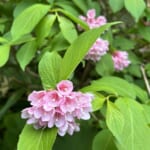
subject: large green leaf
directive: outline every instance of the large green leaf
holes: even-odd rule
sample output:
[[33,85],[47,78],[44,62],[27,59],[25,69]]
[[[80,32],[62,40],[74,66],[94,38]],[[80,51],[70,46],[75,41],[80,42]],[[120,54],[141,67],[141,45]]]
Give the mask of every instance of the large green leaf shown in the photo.
[[99,62],[96,63],[96,70],[98,74],[102,76],[106,76],[111,75],[114,71],[114,64],[112,58],[113,57],[109,54],[107,54],[103,56],[102,57],[99,61]]
[[78,35],[77,36],[77,32],[74,25],[71,21],[64,17],[59,16],[58,18],[59,22],[59,25],[62,33],[66,40],[70,43],[71,43],[76,39]]
[[24,35],[31,32],[38,23],[49,10],[50,6],[41,4],[35,4],[31,6],[22,11],[19,16],[17,16],[12,25],[11,30],[12,35],[13,39],[17,39],[23,35]]
[[106,122],[108,127],[112,133],[121,133],[123,129],[125,120],[124,116],[122,114],[115,104],[109,101],[107,101],[107,107]]
[[113,12],[116,12],[122,9],[124,5],[124,0],[109,0],[109,5],[110,5]]
[[113,94],[127,97],[136,98],[136,94],[132,85],[133,84],[128,83],[127,81],[122,79],[118,77],[108,76],[109,77],[104,77],[98,80],[93,81],[90,86],[88,86],[82,89],[82,91],[104,91],[109,93],[113,93]]
[[93,44],[100,35],[101,34],[107,29],[111,26],[117,23],[109,23],[105,25],[98,28],[87,31],[81,34],[71,45],[66,52],[63,59],[61,64],[62,66],[60,72],[60,80],[65,79],[67,79],[71,74],[80,62],[84,57],[88,51],[92,46]]
[[3,64],[4,66],[7,61],[9,57],[10,47],[9,45],[0,45],[0,68],[1,66],[2,68]]
[[20,136],[17,150],[52,150],[53,145],[55,141],[57,133],[57,129],[56,128],[48,129],[41,129],[37,130],[33,128],[33,127],[29,125],[25,125],[25,126]]
[[101,131],[95,136],[95,137],[93,141],[92,150],[117,150],[117,149],[114,142],[114,138],[110,131],[106,129]]
[[31,61],[34,56],[37,49],[37,44],[35,40],[30,42],[29,42],[23,45],[18,51],[16,55],[18,61],[20,66],[22,69],[24,71],[27,64]]
[[38,41],[38,45],[41,45],[43,42],[44,38],[46,38],[49,34],[51,30],[51,28],[55,21],[56,17],[56,15],[50,14],[52,15],[48,15],[43,18],[36,28],[37,39]]
[[61,63],[61,57],[55,52],[46,52],[42,58],[39,64],[39,72],[42,82],[44,89],[46,89],[55,88],[57,81],[58,83],[59,74]]
[[125,121],[124,124],[122,131],[120,132],[121,131],[117,129],[115,130],[111,130],[111,125],[110,123],[109,127],[114,136],[116,137],[117,141],[117,145],[119,150],[141,150],[141,149],[145,150],[149,150],[150,136],[150,129],[147,122],[146,117],[145,119],[144,109],[141,104],[140,104],[134,100],[129,98],[119,98],[116,102],[115,104],[119,109],[123,116]]
[[144,0],[124,0],[126,9],[129,11],[134,18],[136,22],[138,21],[144,11],[144,10],[146,7]]

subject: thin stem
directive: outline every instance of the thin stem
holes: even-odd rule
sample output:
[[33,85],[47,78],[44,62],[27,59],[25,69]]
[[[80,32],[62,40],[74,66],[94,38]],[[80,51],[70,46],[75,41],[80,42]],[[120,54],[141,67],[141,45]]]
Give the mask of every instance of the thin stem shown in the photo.
[[145,70],[143,65],[141,65],[141,70],[144,80],[146,87],[149,95],[150,97],[150,86],[146,75]]

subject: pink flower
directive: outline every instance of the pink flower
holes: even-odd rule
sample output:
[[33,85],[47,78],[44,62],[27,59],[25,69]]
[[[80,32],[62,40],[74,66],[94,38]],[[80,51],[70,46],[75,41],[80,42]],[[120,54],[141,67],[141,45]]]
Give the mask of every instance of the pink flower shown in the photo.
[[71,81],[67,80],[64,80],[62,81],[57,84],[57,89],[61,95],[67,95],[71,93],[73,89],[73,85]]
[[98,16],[96,19],[96,13],[95,9],[90,9],[89,11],[88,9],[86,16],[82,16],[82,15],[78,17],[81,19],[81,20],[87,23],[90,29],[99,27],[107,23],[107,21],[105,17],[103,16]]
[[93,95],[88,93],[84,93],[78,92],[73,91],[73,86],[72,82],[67,80],[63,80],[57,84],[57,88],[56,90],[46,91],[34,91],[30,94],[28,98],[31,103],[31,107],[25,108],[22,112],[21,117],[25,119],[27,119],[27,124],[33,124],[34,128],[37,129],[45,127],[51,128],[55,126],[56,127],[58,128],[58,135],[63,136],[67,133],[71,135],[76,131],[80,131],[79,124],[77,124],[75,120],[78,119],[83,119],[85,120],[90,119],[90,112],[92,111],[92,107],[91,102],[93,98]]
[[109,42],[106,40],[104,40],[100,38],[98,38],[94,44],[88,52],[86,56],[85,57],[86,60],[91,60],[95,62],[100,60],[101,56],[105,55],[107,52],[109,48],[108,45],[109,47]]
[[113,63],[114,61],[114,66],[116,70],[116,71],[120,71],[129,66],[130,62],[131,63],[129,59],[128,58],[128,53],[124,51],[115,51],[112,55]]

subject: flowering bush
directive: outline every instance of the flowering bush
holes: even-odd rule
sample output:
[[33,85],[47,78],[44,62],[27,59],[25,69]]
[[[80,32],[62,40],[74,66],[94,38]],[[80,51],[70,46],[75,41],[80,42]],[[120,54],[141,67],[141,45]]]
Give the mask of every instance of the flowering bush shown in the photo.
[[1,133],[0,142],[0,150],[10,150],[14,149],[21,150],[92,150],[149,150],[150,136],[149,119],[150,108],[149,104],[150,86],[150,63],[149,58],[150,54],[149,50],[150,34],[150,6],[149,1],[139,0],[110,0],[106,1],[86,0],[68,0],[64,1],[54,0],[4,0],[0,2],[0,94],[0,129]]

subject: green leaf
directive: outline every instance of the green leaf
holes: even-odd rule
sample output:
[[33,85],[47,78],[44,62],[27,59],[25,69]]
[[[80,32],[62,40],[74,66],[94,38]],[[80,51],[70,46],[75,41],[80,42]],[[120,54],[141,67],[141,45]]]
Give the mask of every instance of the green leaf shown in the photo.
[[131,64],[130,66],[129,64],[128,71],[132,76],[134,76],[140,78],[142,77],[140,67],[140,65],[135,64]]
[[4,66],[7,61],[9,57],[10,47],[9,45],[0,45],[0,68],[1,66],[2,68],[3,64]]
[[91,94],[94,94],[94,98],[92,102],[92,111],[96,111],[100,109],[103,105],[104,103],[106,98],[101,94],[95,92]]
[[12,25],[11,30],[12,35],[13,39],[17,39],[23,35],[30,33],[39,22],[49,10],[50,6],[41,4],[35,4],[31,6],[22,11],[19,16],[17,16]]
[[78,8],[79,8],[84,12],[86,12],[88,10],[86,2],[83,0],[78,1],[80,0],[73,0],[73,1]]
[[59,13],[60,11],[62,13],[73,21],[78,24],[83,28],[81,29],[88,30],[89,30],[89,26],[86,24],[88,23],[86,23],[80,19],[69,12],[65,10],[61,9],[57,9]]
[[114,134],[114,132],[117,133],[121,133],[123,129],[125,120],[124,117],[120,111],[115,104],[109,101],[107,101],[107,106],[106,121],[107,125],[110,131]]
[[85,87],[81,90],[84,91],[94,91],[92,92],[97,91],[104,91],[109,93],[113,93],[113,94],[121,96],[130,97],[134,99],[135,97],[136,99],[136,95],[134,90],[132,84],[128,83],[127,81],[122,79],[118,77],[108,76],[110,77],[104,77],[98,80],[93,81],[90,86]]
[[41,20],[41,21],[36,28],[37,39],[38,41],[38,45],[41,45],[45,37],[46,38],[48,36],[51,30],[51,28],[54,23],[56,19],[56,15],[51,14],[46,16]]
[[17,61],[18,61],[20,66],[23,71],[25,70],[25,68],[33,58],[36,52],[37,48],[37,44],[35,40],[27,43],[26,43],[22,46],[21,47],[18,51],[16,55],[17,59]]
[[[150,136],[150,129],[148,125],[147,121],[145,117],[144,110],[141,104],[140,104],[134,100],[129,98],[119,98],[115,103],[121,112],[125,120],[122,132],[118,131],[118,129],[113,131],[113,135],[116,137],[117,141],[117,145],[119,150],[141,150],[141,149],[145,150],[149,150]],[[144,140],[141,140],[142,139]]]
[[136,96],[140,99],[141,102],[146,103],[147,103],[149,98],[148,99],[148,95],[147,92],[138,86],[134,84],[133,85],[134,91],[136,92]]
[[119,11],[123,8],[124,4],[124,0],[109,0],[109,5],[110,5],[112,10],[114,13]]
[[141,26],[143,25],[139,26],[139,33],[146,41],[150,42],[150,33],[149,35],[150,31],[150,27],[148,26]]
[[53,145],[55,141],[57,133],[57,129],[56,128],[48,129],[41,129],[37,130],[33,128],[33,127],[29,125],[25,125],[25,126],[20,136],[17,150],[52,150]]
[[99,149],[104,150],[117,150],[117,149],[114,142],[114,138],[110,131],[106,129],[104,130],[103,130],[99,132],[98,133],[95,137],[93,141],[92,150],[101,150]]
[[138,21],[144,11],[144,10],[146,7],[144,0],[124,0],[126,9],[127,9],[134,18],[136,22]]
[[99,36],[101,34],[107,29],[111,26],[117,23],[109,23],[105,25],[100,27],[100,28],[93,29],[85,32],[80,35],[71,45],[67,50],[62,61],[61,66],[62,66],[60,70],[60,77],[59,79],[61,80],[69,78],[72,73],[77,66],[84,57],[88,51],[92,46],[93,44]]
[[66,40],[70,43],[71,43],[78,37],[77,32],[74,25],[71,21],[64,17],[60,16],[58,16],[59,25],[62,33]]
[[42,82],[44,89],[46,89],[55,88],[56,84],[57,82],[58,84],[59,76],[59,70],[60,72],[62,58],[55,52],[46,52],[42,58],[39,64],[39,72]]
[[120,36],[117,36],[117,37],[113,39],[113,46],[118,49],[125,50],[130,50],[134,48],[136,43],[133,41],[131,40],[133,39],[128,39],[124,37]]
[[114,71],[114,64],[112,58],[113,57],[109,54],[107,54],[103,56],[102,57],[96,64],[96,70],[99,75],[104,76],[111,75]]

